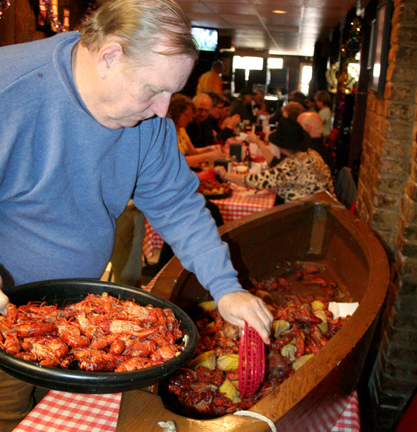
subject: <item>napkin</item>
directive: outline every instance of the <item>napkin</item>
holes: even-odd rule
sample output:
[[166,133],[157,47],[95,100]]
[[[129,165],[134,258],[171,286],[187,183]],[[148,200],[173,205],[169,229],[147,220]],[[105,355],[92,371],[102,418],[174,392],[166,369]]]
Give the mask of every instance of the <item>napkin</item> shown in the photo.
[[353,315],[360,303],[356,302],[350,303],[345,303],[329,302],[329,304],[328,308],[333,314],[334,318],[342,317],[346,317],[348,315]]

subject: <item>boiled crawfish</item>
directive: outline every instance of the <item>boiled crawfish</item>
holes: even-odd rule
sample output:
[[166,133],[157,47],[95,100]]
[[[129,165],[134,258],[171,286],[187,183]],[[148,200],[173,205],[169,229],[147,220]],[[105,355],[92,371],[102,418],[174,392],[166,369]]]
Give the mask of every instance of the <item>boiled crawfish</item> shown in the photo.
[[173,358],[182,351],[183,345],[176,342],[183,336],[179,323],[171,309],[161,309],[151,305],[141,306],[130,300],[121,300],[104,293],[102,295],[90,294],[82,301],[60,309],[55,305],[47,305],[43,303],[30,303],[18,307],[12,304],[7,305],[7,315],[0,315],[0,348],[25,360],[52,367],[68,368],[77,365],[80,369],[90,371],[108,371],[125,372],[137,370],[161,364]]

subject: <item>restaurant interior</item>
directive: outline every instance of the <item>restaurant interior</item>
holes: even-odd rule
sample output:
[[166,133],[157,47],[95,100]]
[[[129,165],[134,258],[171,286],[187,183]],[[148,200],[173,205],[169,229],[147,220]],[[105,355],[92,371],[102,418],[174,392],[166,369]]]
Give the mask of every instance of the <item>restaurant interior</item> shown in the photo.
[[[243,87],[261,88],[274,110],[287,105],[289,92],[297,90],[311,96],[320,90],[326,90],[331,94],[334,137],[331,146],[337,169],[348,168],[356,185],[356,205],[352,213],[378,238],[388,258],[390,275],[387,292],[374,334],[367,347],[368,351],[357,387],[362,432],[382,432],[415,430],[415,421],[412,428],[401,426],[401,419],[415,414],[413,403],[417,380],[416,360],[417,356],[417,222],[416,116],[417,98],[417,2],[402,0],[342,0],[337,2],[330,0],[238,0],[231,2],[216,0],[178,0],[193,27],[210,31],[214,39],[213,45],[201,49],[199,59],[183,91],[186,96],[194,97],[199,76],[210,70],[213,61],[220,59],[224,66],[222,75],[223,89],[235,97]],[[0,47],[46,38],[60,32],[76,30],[83,17],[98,5],[90,0],[0,0]],[[162,243],[157,243],[154,255],[150,253],[144,264],[154,263]]]

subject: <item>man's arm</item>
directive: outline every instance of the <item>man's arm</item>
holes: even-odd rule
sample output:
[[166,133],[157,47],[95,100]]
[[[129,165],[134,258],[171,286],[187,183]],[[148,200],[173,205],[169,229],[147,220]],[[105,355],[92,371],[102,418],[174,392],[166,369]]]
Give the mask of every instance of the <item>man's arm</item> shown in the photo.
[[[199,184],[198,177],[190,171],[183,155],[179,153],[176,140],[175,129],[170,120],[162,119],[158,133],[152,132],[153,142],[144,159],[140,161],[140,168],[134,199],[135,205],[143,211],[153,227],[171,246],[185,268],[195,274],[202,285],[210,291],[224,318],[239,325],[245,320],[260,333],[267,343],[272,315],[264,309],[263,302],[252,299],[252,295],[243,290],[237,279],[237,273],[231,263],[228,245],[222,241],[210,212],[205,207],[205,201],[202,195],[195,192]],[[251,313],[247,313],[247,308],[251,308]]]

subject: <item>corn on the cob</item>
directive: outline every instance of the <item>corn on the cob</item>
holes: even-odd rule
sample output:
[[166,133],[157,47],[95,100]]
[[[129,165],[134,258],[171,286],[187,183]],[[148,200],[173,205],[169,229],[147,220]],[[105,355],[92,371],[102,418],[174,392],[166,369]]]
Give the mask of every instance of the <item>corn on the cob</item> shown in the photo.
[[322,322],[318,324],[317,325],[323,335],[324,334],[328,331],[328,324],[327,317],[323,310],[315,310],[314,313],[314,315],[323,320],[322,321]]
[[296,361],[295,354],[297,350],[296,346],[292,343],[290,341],[290,343],[284,346],[281,351],[281,355],[287,358],[292,362]]
[[227,398],[231,399],[233,403],[236,403],[241,401],[240,397],[240,393],[238,391],[231,382],[227,378],[219,388],[220,393],[224,393]]
[[223,371],[232,370],[237,370],[239,366],[239,356],[238,354],[230,353],[226,353],[218,356],[217,361],[217,368]]
[[298,369],[310,359],[313,357],[313,354],[307,354],[303,356],[302,356],[295,360],[292,364],[293,369],[296,370]]
[[274,338],[276,338],[282,333],[290,329],[290,323],[284,320],[274,320],[272,326],[272,332],[274,336]]
[[320,301],[320,300],[316,300],[311,303],[311,307],[313,311],[318,310],[325,310],[326,308],[326,307],[323,302]]
[[202,308],[204,312],[209,312],[213,311],[217,307],[214,301],[206,301],[199,303],[199,305]]
[[216,356],[214,352],[215,351],[206,351],[199,355],[188,364],[188,368],[196,369],[200,366],[202,366],[206,367],[211,370],[214,370],[216,366]]

